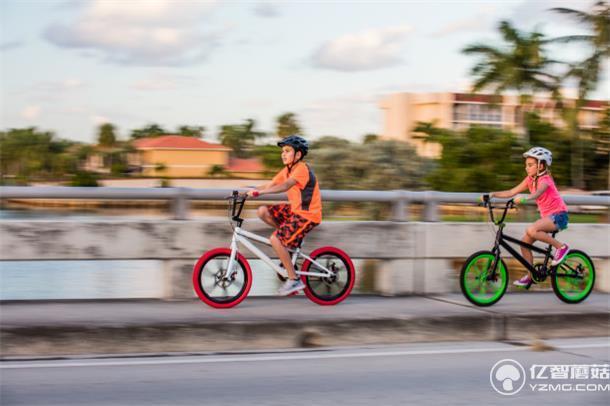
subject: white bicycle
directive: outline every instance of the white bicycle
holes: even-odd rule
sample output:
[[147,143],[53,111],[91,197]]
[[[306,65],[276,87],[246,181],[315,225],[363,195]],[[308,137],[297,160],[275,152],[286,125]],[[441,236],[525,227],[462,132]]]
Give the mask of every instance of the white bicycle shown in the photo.
[[[269,239],[242,229],[243,220],[240,216],[247,198],[236,190],[229,198],[229,216],[231,225],[234,231],[230,248],[215,248],[203,254],[194,266],[193,275],[193,285],[198,297],[205,303],[216,308],[229,308],[237,305],[247,297],[252,284],[252,273],[248,260],[238,251],[238,242],[264,262],[284,281],[287,276],[286,270],[274,262],[251,241],[271,246]],[[326,246],[317,249],[307,255],[302,252],[301,248],[289,249],[296,274],[301,278],[305,285],[304,293],[312,301],[321,305],[334,305],[344,300],[352,291],[355,280],[355,270],[350,257],[343,251],[335,247]]]

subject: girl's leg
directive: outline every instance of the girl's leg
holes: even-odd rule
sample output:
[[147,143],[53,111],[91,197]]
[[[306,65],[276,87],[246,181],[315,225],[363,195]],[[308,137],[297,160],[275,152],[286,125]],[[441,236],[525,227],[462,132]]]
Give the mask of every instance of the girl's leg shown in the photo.
[[[531,250],[526,248],[526,247],[521,246],[520,249],[523,257],[531,264],[533,264],[533,255]],[[534,240],[532,237],[530,237],[527,233],[523,236],[522,241],[529,244],[533,244]]]
[[553,221],[550,217],[545,217],[538,220],[530,226],[527,230],[527,235],[533,239],[546,243],[551,245],[557,249],[561,248],[563,244],[549,235],[548,233],[552,232],[557,231],[557,227]]

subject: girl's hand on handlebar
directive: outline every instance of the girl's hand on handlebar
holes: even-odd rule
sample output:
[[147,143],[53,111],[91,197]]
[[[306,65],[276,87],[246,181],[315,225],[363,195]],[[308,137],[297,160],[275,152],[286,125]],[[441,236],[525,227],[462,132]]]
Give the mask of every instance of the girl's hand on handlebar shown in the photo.
[[526,197],[520,196],[521,197],[517,197],[513,200],[515,205],[521,205],[526,204],[528,199]]

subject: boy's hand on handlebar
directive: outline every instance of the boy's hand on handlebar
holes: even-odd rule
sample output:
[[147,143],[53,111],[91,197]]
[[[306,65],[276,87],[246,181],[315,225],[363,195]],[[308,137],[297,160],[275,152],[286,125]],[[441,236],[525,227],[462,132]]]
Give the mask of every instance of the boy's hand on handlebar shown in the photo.
[[255,189],[250,189],[246,194],[247,197],[256,198],[260,195],[260,193],[259,191]]

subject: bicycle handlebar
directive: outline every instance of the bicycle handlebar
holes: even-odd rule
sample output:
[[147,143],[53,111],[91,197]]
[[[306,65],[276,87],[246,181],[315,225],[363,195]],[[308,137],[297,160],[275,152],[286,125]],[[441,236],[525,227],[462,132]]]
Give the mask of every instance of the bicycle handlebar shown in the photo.
[[240,217],[244,206],[247,199],[247,193],[241,193],[237,190],[233,190],[232,195],[225,198],[231,200],[230,204],[229,202],[231,214],[230,215],[231,220],[240,223],[244,220]]
[[[483,205],[489,209],[490,218],[495,225],[499,225],[503,223],[505,219],[509,209],[511,209],[515,207],[514,199],[509,199],[504,206],[493,206],[490,199],[489,194],[483,194]],[[494,214],[493,209],[503,209],[503,214],[499,221],[496,222]]]

